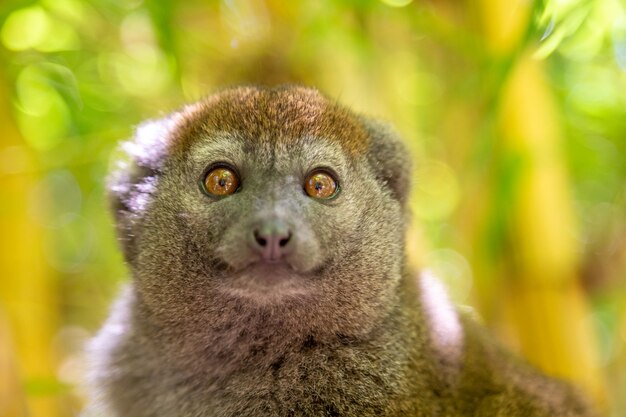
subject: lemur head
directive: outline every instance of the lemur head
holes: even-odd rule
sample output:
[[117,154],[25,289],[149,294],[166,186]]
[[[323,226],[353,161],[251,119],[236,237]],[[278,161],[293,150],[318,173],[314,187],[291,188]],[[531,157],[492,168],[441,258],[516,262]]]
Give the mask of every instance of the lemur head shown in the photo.
[[134,277],[134,286],[156,321],[181,324],[219,321],[232,309],[244,316],[251,312],[296,323],[318,332],[363,333],[391,308],[404,263],[405,205],[408,191],[409,159],[403,144],[381,125],[356,115],[312,89],[300,87],[261,88],[243,87],[223,91],[159,120],[147,122],[138,128],[134,139],[124,145],[132,160],[112,174],[110,186],[119,236]]

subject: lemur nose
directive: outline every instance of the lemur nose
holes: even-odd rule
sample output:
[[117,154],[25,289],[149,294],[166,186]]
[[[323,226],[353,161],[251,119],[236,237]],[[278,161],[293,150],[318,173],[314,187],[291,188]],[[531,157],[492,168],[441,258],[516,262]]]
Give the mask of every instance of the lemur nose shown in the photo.
[[276,220],[270,220],[264,222],[253,231],[254,241],[253,247],[261,256],[264,261],[277,261],[285,255],[289,249],[289,244],[292,237],[292,231],[282,221]]

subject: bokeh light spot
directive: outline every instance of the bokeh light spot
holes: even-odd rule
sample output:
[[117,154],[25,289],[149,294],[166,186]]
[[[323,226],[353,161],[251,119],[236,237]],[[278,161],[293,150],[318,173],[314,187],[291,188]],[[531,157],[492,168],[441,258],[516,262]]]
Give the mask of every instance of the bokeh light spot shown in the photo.
[[79,0],[41,0],[41,3],[54,15],[66,21],[77,23],[83,22],[85,18],[85,5]]
[[40,151],[46,151],[51,149],[58,145],[62,140],[68,129],[70,117],[68,108],[64,101],[57,95],[51,95],[50,100],[51,106],[46,113],[37,116],[31,115],[21,112],[17,112],[17,121],[21,131],[27,143],[34,149]]
[[153,47],[157,46],[156,45],[155,35],[149,18],[146,13],[135,12],[128,15],[122,22],[120,26],[120,36],[125,49],[132,55],[134,48],[139,47],[141,52],[141,46],[147,45]]
[[10,50],[24,50],[36,47],[46,38],[50,24],[50,20],[47,14],[43,8],[39,6],[34,6],[14,11],[6,20],[2,28],[0,35],[3,44]]
[[452,169],[442,162],[436,161],[429,161],[421,163],[416,174],[415,188],[413,209],[416,216],[424,220],[434,221],[437,220],[443,220],[451,214],[458,204],[460,196],[460,191],[458,181]]
[[133,95],[141,97],[155,95],[163,91],[171,80],[172,75],[171,71],[171,67],[165,55],[159,50],[149,45],[142,45],[134,48],[132,55],[128,54],[105,54],[101,55],[99,65],[105,77],[113,76],[113,77],[125,91]]
[[16,100],[18,126],[26,141],[34,149],[40,151],[47,151],[57,146],[67,134],[71,123],[71,113],[63,96],[59,93],[58,89],[63,89],[76,103],[80,103],[73,75],[67,68],[59,65],[44,63],[45,64],[27,66],[19,73],[16,83],[17,102]]
[[381,0],[381,2],[389,6],[394,7],[404,7],[408,5],[414,1],[412,0]]
[[16,85],[16,93],[20,110],[26,114],[32,116],[41,116],[46,114],[54,104],[52,103],[58,99],[58,93],[48,84],[46,75],[39,66],[31,65],[24,68],[18,75]]
[[45,52],[65,51],[70,50],[76,50],[80,49],[80,40],[73,28],[66,24],[60,22],[56,20],[52,20],[45,38],[34,48],[40,51]]

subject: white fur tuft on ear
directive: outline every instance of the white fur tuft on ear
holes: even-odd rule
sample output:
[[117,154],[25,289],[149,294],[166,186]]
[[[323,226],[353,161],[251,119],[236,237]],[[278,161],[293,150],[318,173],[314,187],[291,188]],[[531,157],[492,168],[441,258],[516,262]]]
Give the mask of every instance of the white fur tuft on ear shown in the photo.
[[121,149],[128,157],[119,162],[108,179],[108,187],[115,207],[122,208],[132,212],[145,206],[146,195],[153,191],[156,183],[156,175],[161,169],[171,142],[171,136],[182,117],[181,113],[175,113],[163,119],[147,121],[138,126],[132,139],[121,144]]
[[138,166],[149,168],[155,170],[159,169],[162,160],[170,144],[170,136],[173,131],[182,117],[180,113],[175,113],[163,119],[147,121],[138,126],[133,139],[122,144],[122,148]]
[[172,136],[183,117],[182,113],[174,113],[162,119],[147,121],[138,126],[132,139],[123,143],[121,149],[126,157],[119,160],[107,180],[107,186],[111,203],[117,222],[118,236],[128,256],[132,253],[132,242],[137,234],[135,225],[139,222],[151,202],[159,180],[159,175],[170,149],[172,142]]

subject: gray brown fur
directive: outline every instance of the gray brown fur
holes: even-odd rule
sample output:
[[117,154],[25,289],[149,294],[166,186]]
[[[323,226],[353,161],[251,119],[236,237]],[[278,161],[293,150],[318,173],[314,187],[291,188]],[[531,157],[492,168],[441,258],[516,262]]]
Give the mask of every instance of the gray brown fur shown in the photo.
[[[461,317],[462,339],[454,346],[443,348],[432,339],[437,320],[428,319],[417,274],[407,268],[404,245],[410,165],[404,145],[387,129],[340,106],[313,90],[300,87],[262,88],[244,87],[224,91],[160,120],[141,126],[134,141],[126,146],[132,160],[112,174],[110,187],[119,235],[133,279],[114,305],[107,323],[91,344],[92,381],[96,391],[92,414],[110,417],[316,416],[592,416],[581,397],[563,383],[549,379],[501,351],[476,325]],[[283,219],[294,231],[294,250],[278,282],[265,282],[261,274],[272,274],[272,266],[258,266],[246,244],[252,225],[268,217]],[[203,195],[197,184],[208,164],[225,160],[239,169],[242,179],[242,191],[219,200]],[[302,190],[303,175],[314,166],[332,167],[338,175],[342,189],[337,199],[322,202],[311,199]]]

